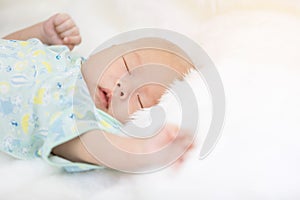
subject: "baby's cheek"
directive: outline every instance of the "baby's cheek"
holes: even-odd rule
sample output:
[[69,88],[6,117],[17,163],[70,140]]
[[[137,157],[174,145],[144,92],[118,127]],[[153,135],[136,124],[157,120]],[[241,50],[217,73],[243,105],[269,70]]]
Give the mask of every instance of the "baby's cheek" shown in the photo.
[[93,99],[95,106],[99,109],[101,109],[101,105],[99,100],[95,98]]
[[111,102],[109,106],[108,113],[109,114],[116,118],[120,120],[121,119],[125,120],[126,119],[132,114],[141,109],[137,96],[137,94],[136,92],[131,95],[131,96],[124,99],[119,98],[121,97],[113,96],[113,97]]
[[135,94],[131,95],[131,97],[125,100],[124,101],[123,108],[127,110],[128,116],[132,114],[138,110],[142,108],[138,105],[140,104],[138,103],[136,94],[134,93]]
[[99,96],[95,95],[94,99],[93,97],[92,99],[95,105],[95,107],[104,111],[107,112],[107,110],[105,106],[104,106],[102,101],[100,100]]

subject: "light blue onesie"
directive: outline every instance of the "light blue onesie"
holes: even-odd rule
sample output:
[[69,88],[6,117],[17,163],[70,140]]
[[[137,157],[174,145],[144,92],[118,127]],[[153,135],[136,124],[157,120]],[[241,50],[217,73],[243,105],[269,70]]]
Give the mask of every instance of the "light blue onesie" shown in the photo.
[[0,40],[0,150],[20,159],[31,159],[40,157],[51,165],[62,167],[69,172],[73,172],[84,171],[103,167],[85,163],[76,163],[54,155],[50,153],[54,147],[70,140],[92,129],[100,129],[112,133],[119,134],[121,123],[107,114],[95,107],[81,73],[81,63],[84,59],[71,53],[66,46],[48,46],[43,44],[37,39],[31,39],[26,41],[6,40]]

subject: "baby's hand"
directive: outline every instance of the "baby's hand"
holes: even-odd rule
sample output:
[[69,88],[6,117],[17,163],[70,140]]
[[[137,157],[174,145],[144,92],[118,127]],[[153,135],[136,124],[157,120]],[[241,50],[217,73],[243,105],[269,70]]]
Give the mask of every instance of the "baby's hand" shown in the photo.
[[58,13],[42,23],[42,29],[44,40],[47,44],[52,45],[66,45],[71,50],[77,45],[81,43],[81,38],[79,30],[72,18],[67,14],[64,14]]
[[147,153],[154,152],[165,147],[170,144],[173,143],[173,147],[171,147],[169,151],[171,153],[167,155],[162,155],[162,157],[174,156],[176,154],[172,155],[172,152],[179,152],[183,153],[177,160],[174,165],[175,169],[178,169],[186,159],[187,153],[191,151],[195,146],[193,140],[194,139],[192,134],[185,130],[181,130],[180,134],[179,131],[179,127],[175,125],[169,124],[167,124],[163,130],[158,134],[150,139],[148,139],[145,146],[146,148],[143,153]]

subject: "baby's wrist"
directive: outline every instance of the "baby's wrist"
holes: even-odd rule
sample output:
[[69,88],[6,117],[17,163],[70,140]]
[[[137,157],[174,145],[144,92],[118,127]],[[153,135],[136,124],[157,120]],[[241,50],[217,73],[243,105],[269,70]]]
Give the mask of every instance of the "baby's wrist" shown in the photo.
[[39,25],[38,29],[39,28],[38,30],[39,34],[39,38],[42,42],[46,44],[50,44],[49,39],[46,33],[47,26],[46,22],[47,24],[47,21],[44,21],[38,24]]

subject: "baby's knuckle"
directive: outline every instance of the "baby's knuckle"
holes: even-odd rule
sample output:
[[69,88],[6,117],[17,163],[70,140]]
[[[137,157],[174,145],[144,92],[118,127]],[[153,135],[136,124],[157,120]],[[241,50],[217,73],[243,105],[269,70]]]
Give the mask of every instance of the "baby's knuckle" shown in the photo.
[[60,13],[59,16],[65,18],[65,19],[70,18],[70,15],[66,13]]
[[74,36],[75,35],[79,35],[79,31],[78,27],[75,27],[73,31]]
[[82,42],[82,39],[80,35],[78,38],[78,44]]
[[66,20],[63,24],[65,25],[63,25],[64,27],[69,29],[70,28],[72,27],[72,24],[70,19]]
[[65,24],[69,27],[72,27],[73,23],[74,22],[70,19],[66,21],[68,22]]

